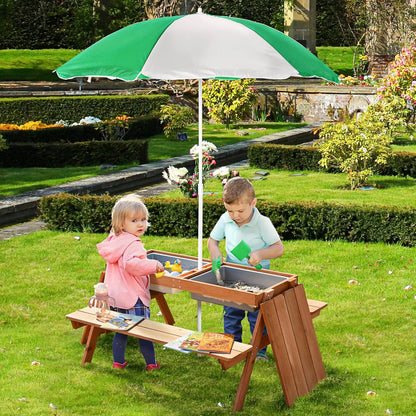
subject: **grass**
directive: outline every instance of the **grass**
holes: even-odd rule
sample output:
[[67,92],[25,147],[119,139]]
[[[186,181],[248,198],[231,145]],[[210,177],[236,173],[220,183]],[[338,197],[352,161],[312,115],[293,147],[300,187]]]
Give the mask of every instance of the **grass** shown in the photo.
[[[84,346],[79,345],[82,329],[74,331],[64,315],[86,305],[104,265],[94,246],[106,236],[98,234],[77,234],[43,231],[0,242],[0,285],[2,293],[1,312],[0,371],[4,382],[0,394],[0,414],[49,415],[106,415],[135,416],[142,413],[151,416],[188,414],[192,416],[230,414],[243,366],[242,362],[224,373],[215,360],[193,354],[186,355],[156,346],[156,354],[162,368],[159,372],[146,373],[144,361],[139,351],[137,340],[129,339],[126,355],[130,365],[122,372],[112,370],[111,335],[100,337],[92,363],[80,366]],[[272,262],[272,269],[297,274],[309,298],[328,302],[328,307],[313,321],[328,377],[309,394],[298,399],[292,409],[286,407],[270,346],[268,363],[259,362],[255,365],[242,415],[262,415],[369,416],[385,414],[389,408],[397,415],[411,415],[416,407],[415,349],[414,317],[415,307],[414,290],[405,290],[406,285],[415,285],[416,258],[414,249],[380,244],[356,244],[337,241],[285,241],[285,256]],[[166,296],[178,326],[196,330],[196,301],[191,300],[187,292]],[[145,247],[196,256],[196,240],[144,236]],[[221,306],[202,303],[203,330],[222,331]],[[162,321],[156,303],[152,301],[152,319]],[[246,326],[243,339],[248,342],[249,334]],[[360,284],[348,284],[352,278]],[[225,408],[218,407],[219,402],[226,404]],[[374,390],[375,396],[366,394]]]
[[[257,138],[267,135],[300,127],[305,125],[305,123],[262,122],[255,122],[251,123],[240,123],[231,127],[227,130],[224,124],[204,124],[203,129],[203,139],[212,143],[219,147]],[[198,143],[198,125],[192,125],[183,130],[188,134],[188,141],[179,142],[167,140],[164,134],[160,134],[152,137],[149,144],[149,161],[161,160],[186,154],[188,154],[191,147]],[[238,135],[239,132],[248,133],[245,135]]]
[[81,51],[76,50],[58,49],[27,50],[29,49],[7,49],[5,50],[0,50],[0,81],[58,81],[60,80],[56,74],[52,72],[64,63]]
[[[0,168],[0,198],[11,196],[36,189],[52,186],[106,173],[97,166],[85,167],[45,168]],[[222,125],[206,125],[203,132],[204,140],[210,141],[219,147],[241,141],[252,139],[277,132],[284,131],[304,125],[300,123],[242,123],[228,130]],[[162,134],[154,136],[149,139],[149,161],[156,161],[187,154],[192,146],[198,142],[198,134],[197,127],[191,126],[186,129],[189,138],[187,142],[170,141]],[[128,165],[119,166],[112,172],[137,165],[133,163]],[[237,130],[243,130],[250,133],[246,136],[235,135]]]
[[400,151],[407,152],[416,153],[416,143],[414,137],[414,132],[410,132],[412,133],[403,133],[397,136],[394,141],[392,145],[393,150],[396,151]]
[[[99,166],[94,166],[90,167],[76,167],[54,168],[0,168],[0,178],[2,179],[0,183],[0,197],[7,197],[38,189],[49,187],[94,176],[102,175],[106,171],[101,170]],[[131,166],[132,165],[124,165],[112,170],[112,172]]]
[[318,58],[328,66],[336,73],[340,75],[351,76],[354,74],[353,67],[353,63],[354,47],[317,47],[317,54]]
[[[58,81],[59,79],[53,71],[80,52],[79,50],[63,49],[50,49],[38,50],[16,49],[9,49],[5,50],[0,50],[0,81]],[[352,75],[353,71],[353,51],[352,47],[317,47],[317,53],[319,58],[338,74]]]
[[[348,205],[352,204],[361,205],[380,205],[407,206],[414,207],[416,203],[416,179],[381,176],[373,176],[369,182],[376,189],[372,190],[360,190],[353,191],[349,190],[346,174],[330,174],[321,172],[303,171],[296,172],[279,170],[267,170],[270,174],[263,180],[254,182],[256,194],[259,200],[270,201],[311,201],[333,203]],[[205,192],[217,192],[211,197],[221,198],[221,184],[217,179],[206,181]],[[240,175],[247,178],[255,177],[256,168],[245,168],[240,170]],[[160,195],[165,198],[177,198],[181,196],[180,191],[176,190]]]

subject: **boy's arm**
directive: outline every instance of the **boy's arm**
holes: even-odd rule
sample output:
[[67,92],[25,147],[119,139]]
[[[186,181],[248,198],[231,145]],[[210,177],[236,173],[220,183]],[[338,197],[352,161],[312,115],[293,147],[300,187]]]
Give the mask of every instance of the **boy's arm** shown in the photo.
[[219,255],[221,258],[221,262],[223,262],[223,256],[219,248],[219,241],[215,240],[214,239],[210,237],[207,244],[208,245],[208,249],[210,253],[211,260],[217,259]]
[[267,248],[262,249],[251,252],[249,256],[248,262],[251,266],[255,266],[259,264],[261,260],[272,259],[282,256],[284,252],[284,248],[282,243],[280,240],[275,243],[271,245]]

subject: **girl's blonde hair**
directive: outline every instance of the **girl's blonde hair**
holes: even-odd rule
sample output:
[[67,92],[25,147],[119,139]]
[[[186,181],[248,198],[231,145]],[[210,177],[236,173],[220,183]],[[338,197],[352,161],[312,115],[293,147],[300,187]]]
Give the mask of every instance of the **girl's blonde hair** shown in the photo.
[[[119,199],[115,204],[112,210],[112,221],[111,223],[113,232],[117,235],[123,231],[123,225],[125,221],[127,215],[133,216],[136,215],[145,215],[147,220],[149,215],[147,208],[139,196],[135,194],[129,194]],[[147,226],[151,225],[148,222]]]

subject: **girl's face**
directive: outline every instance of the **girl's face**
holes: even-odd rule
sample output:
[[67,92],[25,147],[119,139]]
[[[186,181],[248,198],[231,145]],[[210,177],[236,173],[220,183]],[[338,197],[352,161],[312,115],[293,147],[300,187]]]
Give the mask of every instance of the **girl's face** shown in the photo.
[[145,213],[135,213],[131,215],[127,215],[123,223],[122,230],[139,237],[145,233],[148,224],[147,219]]

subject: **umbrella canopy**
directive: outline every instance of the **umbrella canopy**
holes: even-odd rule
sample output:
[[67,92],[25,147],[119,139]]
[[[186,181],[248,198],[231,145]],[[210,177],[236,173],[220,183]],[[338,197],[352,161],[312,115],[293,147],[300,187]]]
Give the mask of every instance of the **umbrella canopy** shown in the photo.
[[242,78],[285,79],[289,77],[319,77],[338,83],[338,76],[314,55],[295,40],[272,28],[257,22],[237,18],[207,15],[200,11],[195,14],[160,18],[132,24],[109,35],[94,44],[57,69],[56,74],[63,79],[79,77],[105,77],[130,81],[147,78],[169,80],[189,79]]
[[[202,268],[203,214],[202,153],[202,80],[215,78],[230,79],[246,78],[285,79],[291,77],[317,77],[338,83],[338,76],[314,55],[296,41],[276,30],[257,22],[231,17],[206,15],[199,9],[197,14],[160,18],[132,24],[109,35],[94,44],[64,64],[55,71],[60,78],[65,79],[88,77],[101,77],[131,81],[139,79],[156,79],[167,80],[198,79],[199,171],[198,198],[198,267]],[[201,326],[200,303],[198,300],[198,330]]]

